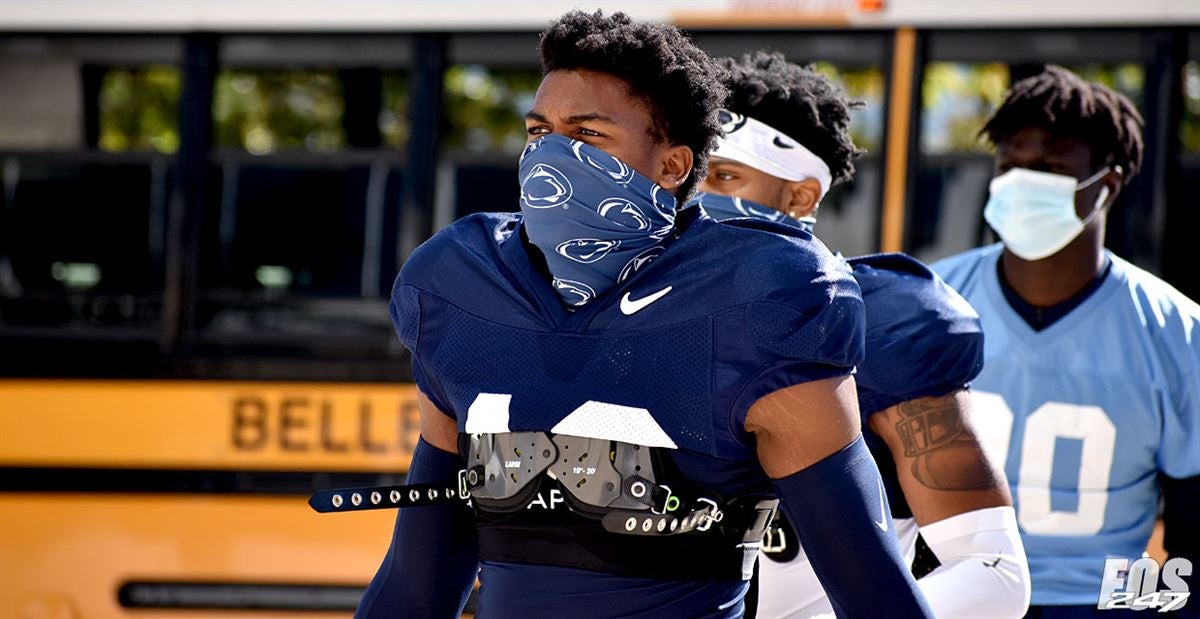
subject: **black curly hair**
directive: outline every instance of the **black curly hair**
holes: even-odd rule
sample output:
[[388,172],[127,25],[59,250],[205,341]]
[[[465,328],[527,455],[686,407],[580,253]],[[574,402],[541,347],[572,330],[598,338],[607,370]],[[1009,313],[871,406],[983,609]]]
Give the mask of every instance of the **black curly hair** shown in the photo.
[[1019,130],[1030,127],[1042,127],[1054,135],[1078,140],[1089,145],[1095,168],[1104,165],[1122,167],[1122,180],[1126,183],[1136,175],[1142,165],[1143,153],[1142,129],[1145,122],[1134,105],[1127,97],[1103,85],[1086,81],[1063,67],[1048,64],[1042,73],[1022,80],[1013,85],[1002,104],[995,110],[978,134],[996,145]]
[[646,102],[652,114],[655,140],[688,146],[694,154],[693,171],[678,189],[677,199],[681,205],[689,198],[698,181],[706,175],[708,156],[722,130],[716,113],[727,96],[719,65],[676,28],[665,24],[635,23],[626,15],[619,12],[606,17],[600,10],[593,13],[571,11],[550,24],[541,35],[539,49],[543,73],[559,70],[587,69],[608,74],[629,83],[632,92]]
[[734,112],[754,118],[783,132],[809,149],[829,166],[834,185],[850,180],[855,172],[853,160],[866,152],[855,146],[849,132],[851,110],[864,106],[862,101],[849,100],[840,88],[810,67],[789,62],[782,54],[759,51],[736,58],[724,58],[719,60],[729,73],[727,84],[731,94],[725,106]]

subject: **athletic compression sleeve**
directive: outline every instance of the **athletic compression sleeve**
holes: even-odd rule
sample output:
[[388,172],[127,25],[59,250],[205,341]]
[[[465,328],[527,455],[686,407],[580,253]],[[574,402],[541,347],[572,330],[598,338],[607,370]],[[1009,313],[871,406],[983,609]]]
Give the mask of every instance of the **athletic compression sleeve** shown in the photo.
[[877,467],[860,434],[851,444],[817,463],[790,476],[772,481],[777,496],[838,616],[853,618],[912,618],[933,616],[915,582],[898,546]]
[[938,617],[965,617],[984,616],[996,618],[1010,617],[1016,619],[1026,615],[1031,597],[1031,583],[1028,565],[1019,533],[1014,509],[1008,505],[966,512],[920,527],[921,534],[942,565],[917,582]]
[[[393,539],[383,562],[359,603],[355,613],[355,619],[406,617],[458,617],[473,586],[478,568],[478,550],[473,514],[466,504],[403,508],[398,510]],[[462,464],[458,456],[429,445],[419,439],[405,483],[413,484],[445,482],[455,479]]]

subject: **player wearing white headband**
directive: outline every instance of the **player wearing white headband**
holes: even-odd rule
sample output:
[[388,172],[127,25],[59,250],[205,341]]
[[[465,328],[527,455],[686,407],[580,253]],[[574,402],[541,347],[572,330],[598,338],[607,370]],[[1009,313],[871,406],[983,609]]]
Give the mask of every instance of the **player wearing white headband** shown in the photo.
[[[880,469],[901,544],[911,560],[918,528],[941,565],[918,581],[937,617],[1021,617],[1031,598],[1029,573],[1004,475],[989,463],[967,418],[970,405],[965,386],[982,368],[983,339],[977,315],[969,304],[920,262],[899,253],[850,259],[867,308],[866,361],[857,369],[858,391],[864,431]],[[698,201],[713,218],[756,217],[810,229],[821,200],[833,185],[852,178],[853,159],[861,154],[848,135],[851,103],[820,74],[786,61],[781,55],[760,53],[729,60],[731,99],[724,117],[726,134],[712,156]],[[831,616],[832,608],[787,522],[780,522],[767,543],[766,559],[760,562],[759,618]]]

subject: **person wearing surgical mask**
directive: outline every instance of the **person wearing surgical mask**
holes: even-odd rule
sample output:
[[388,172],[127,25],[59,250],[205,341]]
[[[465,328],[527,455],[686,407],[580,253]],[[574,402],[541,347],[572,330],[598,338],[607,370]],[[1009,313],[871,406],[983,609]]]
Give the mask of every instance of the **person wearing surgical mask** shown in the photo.
[[[990,196],[984,211],[985,219],[1001,238],[1010,254],[1026,262],[1039,261],[1056,254],[1079,237],[1098,216],[1105,212],[1111,197],[1109,182],[1103,182],[1115,172],[1120,177],[1121,166],[1106,166],[1084,180],[1078,181],[1073,175],[1048,172],[1022,167],[1011,167],[993,178],[989,186]],[[1094,202],[1088,207],[1086,202],[1082,205],[1086,214],[1081,216],[1075,195],[1094,186],[1098,188]]]
[[1118,575],[1145,552],[1163,497],[1166,551],[1172,556],[1200,558],[1194,515],[1200,512],[1200,306],[1159,279],[1104,249],[1106,217],[1123,188],[1137,174],[1143,158],[1142,117],[1127,98],[1102,85],[1087,82],[1062,67],[1048,66],[1043,73],[1016,83],[980,132],[996,146],[995,171],[983,216],[1002,242],[937,262],[932,267],[978,310],[985,335],[984,368],[973,384],[980,437],[1008,477],[1033,581],[1030,617],[1134,617]]

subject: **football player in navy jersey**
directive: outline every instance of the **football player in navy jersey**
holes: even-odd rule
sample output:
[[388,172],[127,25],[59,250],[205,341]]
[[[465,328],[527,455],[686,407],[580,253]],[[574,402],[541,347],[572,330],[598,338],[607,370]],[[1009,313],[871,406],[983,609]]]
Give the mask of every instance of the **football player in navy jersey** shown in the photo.
[[[982,366],[983,338],[977,316],[969,304],[920,262],[903,254],[881,254],[849,259],[866,305],[866,358],[855,375],[865,435],[887,482],[890,504],[903,551],[911,559],[918,528],[942,565],[918,581],[937,617],[1021,617],[1030,601],[1028,569],[1003,475],[988,462],[966,416],[969,405],[965,387]],[[852,105],[836,87],[815,71],[786,61],[782,55],[762,52],[725,60],[731,94],[724,117],[727,134],[719,140],[697,200],[712,217],[730,222],[746,217],[776,221],[810,230],[821,201],[832,185],[851,179],[858,150],[848,135]],[[761,564],[758,617],[770,619],[825,616],[833,610],[804,551],[798,547],[785,518],[780,518]]]
[[544,77],[526,119],[530,142],[520,159],[521,213],[472,215],[439,232],[408,259],[395,285],[390,308],[399,336],[410,350],[421,410],[421,437],[411,465],[407,492],[353,494],[354,507],[458,496],[451,487],[459,482],[472,501],[400,508],[391,547],[356,611],[359,617],[455,616],[479,572],[481,617],[739,617],[754,562],[776,499],[800,535],[838,613],[850,617],[925,617],[930,613],[897,547],[879,473],[861,436],[852,369],[862,360],[864,314],[859,289],[846,266],[806,232],[765,222],[722,225],[692,209],[676,212],[703,173],[720,127],[716,112],[725,96],[720,67],[671,26],[632,23],[626,16],[571,12],[550,25],[539,42]]
[[1124,186],[1138,173],[1143,158],[1142,118],[1130,99],[1101,84],[1086,81],[1062,67],[1049,66],[1041,73],[1016,83],[980,132],[996,147],[994,176],[983,216],[1002,242],[941,260],[933,267],[978,309],[986,332],[985,367],[975,382],[978,410],[992,419],[990,436],[983,436],[1008,474],[1033,579],[1031,618],[1143,617],[1157,610],[1169,617],[1200,617],[1200,604],[1190,598],[1179,611],[1165,608],[1175,597],[1155,593],[1188,585],[1194,599],[1199,579],[1188,573],[1169,580],[1167,565],[1162,566],[1162,586],[1152,577],[1135,601],[1121,594],[1140,587],[1119,585],[1147,547],[1162,496],[1165,548],[1170,556],[1200,561],[1200,537],[1196,525],[1200,507],[1200,307],[1166,283],[1104,249],[1106,215]]

